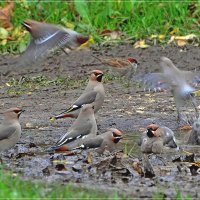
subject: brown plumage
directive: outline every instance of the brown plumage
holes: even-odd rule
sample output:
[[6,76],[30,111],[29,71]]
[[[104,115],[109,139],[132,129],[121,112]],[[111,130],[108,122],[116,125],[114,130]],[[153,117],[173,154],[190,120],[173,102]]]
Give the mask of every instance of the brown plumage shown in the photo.
[[23,111],[22,109],[18,108],[11,108],[9,109],[3,113],[4,117],[4,119],[1,125],[0,126],[0,152],[1,152],[8,149],[13,147],[19,140],[21,135],[21,126],[19,122],[19,117]]
[[25,20],[22,24],[31,35],[32,37],[30,43],[25,51],[21,56],[19,60],[20,65],[21,64],[27,64],[35,61],[42,57],[46,56],[49,53],[58,48],[61,48],[66,47],[70,49],[73,49],[78,47],[82,44],[86,42],[89,38],[88,36],[85,36],[70,29],[67,29],[61,26],[36,21],[32,20]]
[[117,149],[118,145],[118,143],[122,138],[122,132],[115,128],[110,128],[108,131],[102,134],[95,137],[86,139],[81,145],[74,148],[72,150],[80,149],[84,150],[93,148],[97,148],[98,153],[102,153],[106,150],[109,150],[107,151],[112,152]]
[[94,107],[94,113],[96,113],[101,107],[104,101],[105,95],[104,87],[103,86],[102,82],[103,72],[99,70],[93,70],[92,72],[91,70],[89,81],[84,91],[78,99],[67,109],[65,111],[54,117],[51,117],[57,119],[69,117],[73,118],[77,118],[79,114],[81,106],[85,104],[92,104]]

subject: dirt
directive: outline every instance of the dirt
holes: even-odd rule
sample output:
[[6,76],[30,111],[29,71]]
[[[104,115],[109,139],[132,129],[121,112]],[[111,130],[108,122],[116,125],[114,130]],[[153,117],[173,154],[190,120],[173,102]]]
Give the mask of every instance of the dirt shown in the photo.
[[[146,178],[133,169],[132,164],[135,160],[142,163],[142,155],[137,144],[137,138],[141,131],[143,131],[147,125],[153,122],[169,127],[177,133],[180,139],[179,146],[196,153],[196,160],[198,157],[198,148],[194,146],[190,148],[184,145],[184,139],[188,132],[178,133],[178,129],[179,125],[176,120],[176,111],[173,99],[170,93],[146,93],[138,84],[133,82],[130,88],[126,86],[122,79],[112,79],[108,78],[105,82],[106,98],[103,107],[98,113],[97,117],[98,129],[98,134],[102,133],[111,127],[115,127],[122,131],[127,137],[121,145],[120,149],[128,151],[131,155],[125,158],[123,154],[98,156],[94,151],[79,152],[76,156],[68,156],[61,154],[51,154],[45,153],[45,149],[51,146],[65,133],[74,120],[70,119],[57,120],[53,124],[49,119],[53,114],[57,114],[62,110],[68,107],[82,92],[86,84],[89,71],[93,69],[102,69],[106,72],[105,67],[97,60],[92,55],[107,57],[133,57],[137,59],[140,64],[138,68],[138,73],[154,72],[159,70],[159,63],[161,55],[168,57],[180,68],[186,70],[200,70],[200,47],[188,46],[184,49],[173,46],[151,47],[147,49],[135,49],[130,45],[119,45],[121,46],[103,47],[90,50],[85,49],[72,52],[67,56],[60,52],[50,57],[43,62],[24,67],[6,64],[15,60],[14,56],[1,56],[0,61],[1,68],[0,103],[2,111],[8,108],[17,106],[22,107],[27,111],[20,118],[23,132],[19,143],[12,149],[2,154],[2,158],[4,166],[25,177],[39,179],[46,181],[71,182],[89,187],[93,187],[104,190],[117,190],[119,194],[126,194],[136,197],[151,197],[159,192],[163,193],[165,197],[172,198],[177,194],[177,190],[181,191],[183,195],[189,195],[198,199],[200,195],[198,182],[200,177],[197,173],[192,174],[189,167],[180,162],[172,162],[176,156],[180,157],[181,152],[174,152],[158,156],[163,158],[161,159],[155,156],[151,156],[150,161],[155,172],[155,177],[151,178]],[[47,77],[48,81],[61,77],[69,77],[76,80],[71,86],[63,84],[39,86],[32,88],[25,88],[19,93],[20,88],[19,79],[38,77],[43,76]],[[11,86],[7,83],[13,82],[14,79],[18,86]],[[8,92],[12,89],[12,93]]]

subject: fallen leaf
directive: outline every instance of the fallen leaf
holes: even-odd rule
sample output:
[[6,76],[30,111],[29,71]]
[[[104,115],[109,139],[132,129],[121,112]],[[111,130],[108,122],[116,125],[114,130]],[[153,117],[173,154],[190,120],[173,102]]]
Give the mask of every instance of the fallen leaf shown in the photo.
[[188,34],[190,35],[182,36],[172,36],[168,42],[168,44],[172,42],[173,42],[177,45],[180,46],[184,46],[190,42],[192,42],[198,37],[194,34]]
[[11,84],[7,83],[6,82],[6,86],[11,87]]
[[90,164],[93,163],[93,157],[91,153],[88,153],[86,161],[86,163]]
[[179,29],[178,28],[174,28],[173,30],[168,33],[171,35],[173,35],[179,32]]
[[141,175],[144,174],[141,164],[139,161],[134,161],[132,167],[133,165],[133,168],[137,173]]
[[8,32],[5,28],[0,27],[0,39],[5,40],[3,39],[7,39],[9,33]]
[[134,46],[133,44],[134,48],[143,48],[141,49],[147,48],[150,46],[146,44],[145,41],[146,40],[142,40],[135,42]]
[[13,26],[11,22],[10,23],[11,19],[11,15],[13,11],[14,7],[14,1],[7,1],[6,5],[4,6],[6,7],[0,8],[0,26],[7,29],[12,29]]
[[158,36],[159,40],[163,40],[165,37],[165,35],[161,34]]

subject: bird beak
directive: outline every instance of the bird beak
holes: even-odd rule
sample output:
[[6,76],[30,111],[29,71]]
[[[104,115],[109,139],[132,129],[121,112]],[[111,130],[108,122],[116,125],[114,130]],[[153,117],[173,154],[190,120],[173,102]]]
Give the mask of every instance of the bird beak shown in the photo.
[[123,139],[123,136],[117,136],[119,137],[114,137],[117,139]]
[[18,112],[18,117],[24,112],[26,111],[24,110],[22,110]]
[[31,30],[31,26],[25,22],[22,22],[22,24],[26,29],[26,30],[30,31]]

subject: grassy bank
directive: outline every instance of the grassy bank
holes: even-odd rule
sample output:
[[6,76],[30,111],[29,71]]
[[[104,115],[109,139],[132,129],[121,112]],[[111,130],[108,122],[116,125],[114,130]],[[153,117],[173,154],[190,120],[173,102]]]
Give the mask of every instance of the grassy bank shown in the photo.
[[[32,1],[25,0],[16,2],[13,11],[11,22],[14,28],[8,33],[11,35],[11,40],[7,40],[6,44],[0,46],[0,52],[14,52],[18,53],[23,50],[28,38],[28,34],[23,34],[23,29],[19,28],[23,20],[28,18],[46,22],[60,24],[66,27],[72,28],[83,33],[92,35],[95,39],[96,42],[100,42],[104,39],[101,34],[102,31],[112,30],[118,30],[123,34],[130,38],[136,39],[147,38],[154,34],[158,35],[161,34],[165,36],[170,36],[170,34],[184,35],[193,33],[199,35],[200,21],[199,23],[200,13],[200,1],[194,1],[190,2],[156,1],[143,2],[129,0],[125,1],[120,0],[118,1],[80,1],[64,2]],[[1,1],[0,6],[4,6],[6,4]]]
[[67,183],[54,185],[43,182],[27,181],[21,180],[20,178],[16,177],[12,174],[4,173],[6,172],[1,170],[0,173],[0,198],[3,199],[29,199],[42,198],[47,199],[51,198],[56,199],[63,198],[68,199],[66,198],[85,199],[93,199],[97,198],[104,199],[113,199],[115,200],[120,199],[124,199],[124,198],[117,197],[119,196],[114,192],[110,193],[110,194],[98,191],[99,190],[91,190],[85,189],[81,187],[78,188],[68,184]]

